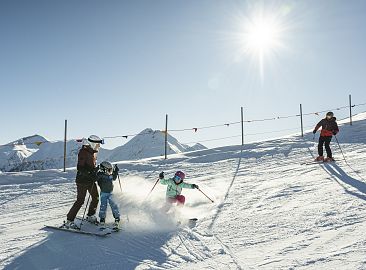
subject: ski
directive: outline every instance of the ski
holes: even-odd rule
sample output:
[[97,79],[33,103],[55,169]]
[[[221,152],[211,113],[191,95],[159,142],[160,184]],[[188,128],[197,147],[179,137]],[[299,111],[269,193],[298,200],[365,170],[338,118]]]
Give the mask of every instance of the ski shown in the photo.
[[184,221],[179,221],[177,222],[177,226],[187,226],[191,228],[195,227],[198,220],[197,218],[191,218],[189,219],[188,219]]
[[103,232],[103,231],[108,230],[109,230],[114,233],[121,231],[122,230],[118,227],[110,226],[106,226],[104,227],[100,227],[99,230]]
[[80,230],[74,229],[69,229],[62,227],[53,226],[49,225],[45,225],[45,229],[46,228],[63,231],[68,232],[77,233],[87,235],[92,235],[102,237],[104,237],[112,233],[111,232],[110,230],[109,230],[97,232],[93,232]]
[[118,227],[114,227],[113,224],[107,225],[109,224],[105,224],[102,228],[99,222],[95,223],[94,222],[90,222],[84,219],[83,221],[82,217],[77,217],[74,219],[78,222],[77,223],[87,222],[87,224],[94,225],[92,226],[98,227],[99,231],[101,231],[102,232],[108,230],[106,231],[115,232],[119,232],[121,229]]
[[303,162],[299,164],[302,165],[310,165],[319,164],[317,165],[322,164],[325,162],[321,161],[310,161],[308,162]]
[[303,162],[299,164],[302,165],[308,165],[319,164],[317,165],[322,164],[328,164],[335,163],[335,161],[310,161],[308,162]]

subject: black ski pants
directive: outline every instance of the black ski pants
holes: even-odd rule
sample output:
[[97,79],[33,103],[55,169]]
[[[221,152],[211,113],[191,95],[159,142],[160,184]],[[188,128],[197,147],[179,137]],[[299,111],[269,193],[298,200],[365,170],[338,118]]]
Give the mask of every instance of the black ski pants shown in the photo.
[[94,183],[76,183],[77,187],[77,198],[75,202],[67,215],[67,220],[73,221],[75,218],[78,212],[84,203],[85,198],[88,190],[91,197],[91,200],[88,211],[88,216],[95,215],[99,200],[98,187],[97,189],[96,183],[92,182]]
[[325,147],[327,155],[328,158],[332,158],[332,152],[330,147],[330,143],[332,139],[332,136],[321,136],[319,137],[318,152],[319,156],[323,156],[323,145],[325,145]]

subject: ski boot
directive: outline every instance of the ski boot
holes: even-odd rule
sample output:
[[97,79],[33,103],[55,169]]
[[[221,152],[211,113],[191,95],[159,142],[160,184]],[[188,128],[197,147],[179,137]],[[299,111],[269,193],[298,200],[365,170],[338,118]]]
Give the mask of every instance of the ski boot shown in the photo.
[[60,227],[62,228],[69,229],[77,230],[81,230],[80,229],[74,222],[74,221],[67,220],[66,223],[64,220],[64,224]]
[[334,158],[330,157],[328,157],[324,159],[324,162],[334,162],[335,161]]
[[118,232],[120,229],[120,218],[115,218],[115,222],[114,222],[112,230],[116,232]]
[[324,161],[324,156],[318,156],[315,160],[316,162],[323,161]]
[[86,219],[88,222],[93,224],[98,225],[98,220],[96,216],[94,215],[90,215],[92,216],[87,216]]
[[102,230],[106,229],[105,220],[105,218],[100,218],[99,227],[100,225],[100,230]]

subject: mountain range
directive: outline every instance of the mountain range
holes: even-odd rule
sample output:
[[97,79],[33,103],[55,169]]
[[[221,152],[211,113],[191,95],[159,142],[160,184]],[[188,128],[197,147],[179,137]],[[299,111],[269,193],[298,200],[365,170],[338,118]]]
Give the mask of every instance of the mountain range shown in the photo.
[[[64,141],[59,141],[53,142],[48,140],[44,137],[39,135],[33,135],[31,136],[22,138],[2,146],[0,146],[0,171],[18,171],[31,170],[58,169],[63,167]],[[165,134],[158,130],[154,130],[147,128],[134,137],[125,144],[112,149],[107,149],[101,148],[98,154],[98,161],[107,160],[111,162],[125,160],[134,160],[164,155]],[[169,134],[168,137],[168,146],[167,153],[172,154],[207,149],[203,144],[196,144],[192,146],[182,144],[175,138]],[[67,142],[66,167],[72,167],[76,166],[78,152],[81,147],[81,143],[75,140],[70,140]]]

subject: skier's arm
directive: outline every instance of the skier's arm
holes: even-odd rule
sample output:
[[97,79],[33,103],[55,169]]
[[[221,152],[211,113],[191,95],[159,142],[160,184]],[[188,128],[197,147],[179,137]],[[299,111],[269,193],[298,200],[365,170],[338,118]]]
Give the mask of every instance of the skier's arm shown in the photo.
[[319,121],[317,125],[315,127],[313,131],[314,135],[318,129],[322,126],[322,122],[324,120],[322,120],[320,121]]
[[117,165],[115,165],[113,171],[113,181],[117,179],[119,173],[119,169]]
[[164,185],[168,185],[171,180],[172,179],[166,179],[162,178],[164,179],[160,179],[160,184]]
[[170,179],[165,179],[164,171],[163,173],[162,171],[159,175],[160,183],[164,185],[168,185],[170,181]]
[[182,185],[182,188],[193,189],[198,188],[198,186],[194,184],[184,183],[184,182],[180,185]]
[[339,130],[338,124],[335,122],[335,124],[334,128],[332,132],[333,132],[333,136],[334,135],[338,134]]

